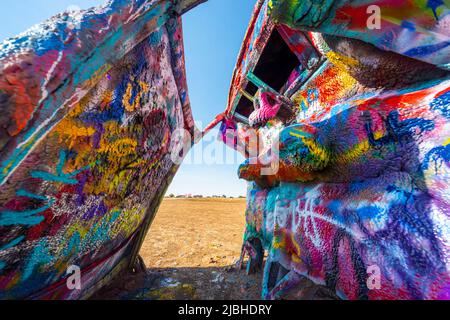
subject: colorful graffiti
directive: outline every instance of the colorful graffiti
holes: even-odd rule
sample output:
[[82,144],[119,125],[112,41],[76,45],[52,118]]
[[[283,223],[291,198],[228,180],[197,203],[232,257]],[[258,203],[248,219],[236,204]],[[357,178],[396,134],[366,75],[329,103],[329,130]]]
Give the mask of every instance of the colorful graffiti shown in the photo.
[[[444,1],[332,1],[258,0],[233,77],[228,108],[214,123],[222,121],[223,141],[249,158],[239,169],[240,177],[249,181],[247,219],[243,251],[251,257],[246,270],[253,272],[262,266],[265,249],[269,254],[264,269],[263,298],[277,299],[297,287],[303,275],[348,299],[450,299],[449,252],[449,111],[449,7]],[[64,13],[0,45],[0,193],[0,298],[71,299],[88,297],[103,281],[131,265],[164,191],[178,168],[169,158],[176,128],[195,132],[186,85],[180,15],[203,1],[112,0],[105,6],[76,14]],[[71,290],[65,285],[69,265],[81,266],[83,290]],[[367,27],[370,6],[381,7],[381,27],[373,29]],[[246,145],[251,127],[256,128],[262,140],[255,146]],[[269,158],[279,166],[272,174],[261,174]],[[379,276],[378,285],[370,286],[372,271]],[[279,142],[276,154],[272,146]]]
[[[145,231],[166,188],[178,168],[170,159],[172,131],[181,128],[194,130],[185,77],[183,43],[180,14],[202,1],[113,0],[104,6],[81,12],[63,13],[17,37],[0,43],[0,107],[2,111],[0,137],[0,299],[28,298],[71,299],[86,297],[103,279],[130,266],[140,243],[141,233]],[[82,290],[69,290],[66,285],[67,269],[71,265],[80,266],[82,273]]]
[[[449,172],[449,95],[450,89],[448,28],[443,27],[450,17],[449,8],[443,3],[400,1],[258,1],[235,71],[225,118],[227,131],[248,130],[252,125],[257,131],[278,130],[279,153],[275,154],[267,147],[254,158],[248,158],[239,169],[239,176],[249,181],[246,229],[244,251],[251,257],[246,270],[254,271],[262,267],[263,249],[269,252],[264,268],[263,297],[276,300],[296,288],[303,276],[329,288],[345,299],[450,299]],[[278,71],[272,73],[265,56],[278,41],[274,34],[278,33],[293,54],[295,66],[284,78],[282,87],[277,78],[288,61],[272,56]],[[382,29],[371,31],[366,26],[368,5],[379,5],[382,15]],[[281,115],[279,99],[267,99],[274,91],[291,100],[294,116]],[[265,176],[261,170],[267,162],[267,157],[278,163],[278,171]],[[223,129],[223,138],[228,145],[236,147],[246,143],[235,134],[237,141],[229,140]],[[259,88],[250,105],[243,103],[252,88],[250,83]],[[376,287],[370,285],[374,273],[379,277]],[[269,83],[264,89],[253,74]],[[261,144],[272,142],[263,138]],[[252,109],[247,113],[243,106]]]
[[[299,30],[320,32],[326,34],[357,39],[370,43],[383,50],[390,51],[433,64],[446,69],[450,68],[448,58],[450,54],[450,32],[447,26],[449,19],[450,8],[447,1],[392,1],[388,0],[370,1],[365,0],[357,1],[333,1],[327,0],[313,1],[291,0],[271,0],[268,5],[273,19]],[[380,22],[378,26],[370,26],[371,16],[380,12]]]

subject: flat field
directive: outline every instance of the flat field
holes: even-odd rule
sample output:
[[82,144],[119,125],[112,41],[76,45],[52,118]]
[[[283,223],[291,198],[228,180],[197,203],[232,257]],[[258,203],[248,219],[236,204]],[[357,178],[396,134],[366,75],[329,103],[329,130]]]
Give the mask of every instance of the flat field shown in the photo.
[[245,215],[246,199],[225,199],[215,198],[193,199],[182,199],[165,198],[159,210],[142,247],[140,253],[148,268],[186,267],[222,267],[231,265],[239,258],[245,226]]

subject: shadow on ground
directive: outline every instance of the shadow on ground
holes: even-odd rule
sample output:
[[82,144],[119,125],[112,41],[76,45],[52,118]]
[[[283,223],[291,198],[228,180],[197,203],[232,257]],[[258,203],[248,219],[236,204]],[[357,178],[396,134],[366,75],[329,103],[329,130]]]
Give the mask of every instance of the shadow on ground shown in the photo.
[[[187,268],[149,268],[143,272],[119,276],[119,280],[101,290],[90,299],[94,300],[257,300],[261,299],[261,293],[262,271],[248,276],[244,270],[239,270],[234,266],[227,267]],[[335,300],[339,299],[328,288],[316,285],[304,277],[299,285],[285,295],[282,299],[293,300]]]
[[261,296],[261,280],[262,274],[247,275],[244,270],[239,270],[232,266],[226,267],[188,268],[150,268],[143,272],[136,274],[129,274],[120,277],[120,280],[106,287],[91,298],[97,300],[209,300],[258,300]]

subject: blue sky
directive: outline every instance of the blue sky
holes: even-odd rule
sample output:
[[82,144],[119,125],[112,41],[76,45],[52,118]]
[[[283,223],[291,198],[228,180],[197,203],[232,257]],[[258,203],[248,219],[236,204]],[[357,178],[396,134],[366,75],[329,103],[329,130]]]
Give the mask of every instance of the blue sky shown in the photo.
[[[222,112],[226,106],[230,81],[239,50],[256,0],[210,0],[183,16],[183,21],[187,75],[189,91],[194,117],[199,127],[207,125],[217,114]],[[244,181],[238,179],[237,174],[238,165],[243,161],[241,157],[226,149],[222,143],[216,141],[217,130],[207,135],[202,143],[196,146],[188,157],[188,161],[182,165],[167,193],[181,194],[226,195],[231,196],[246,195],[246,185]],[[105,0],[21,0],[17,1],[0,1],[0,41],[18,34],[32,26],[72,6],[77,6],[85,8],[102,4]],[[214,150],[225,153],[226,157],[216,157],[216,163],[207,160],[200,164],[193,164],[189,159],[197,159],[202,154],[211,155]]]

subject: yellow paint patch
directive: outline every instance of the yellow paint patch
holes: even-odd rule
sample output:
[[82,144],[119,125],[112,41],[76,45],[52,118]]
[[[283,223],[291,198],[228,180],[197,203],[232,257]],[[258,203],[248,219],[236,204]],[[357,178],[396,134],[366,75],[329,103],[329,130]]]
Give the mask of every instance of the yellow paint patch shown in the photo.
[[[135,208],[127,210],[123,210],[120,217],[109,231],[109,237],[115,238],[119,236],[119,234],[126,238],[130,236],[137,228],[141,224],[142,220],[145,215],[145,209],[143,208],[137,209],[139,208]],[[117,209],[111,210],[113,211]]]
[[302,142],[307,146],[311,154],[315,157],[318,164],[324,164],[328,163],[329,158],[329,154],[328,150],[318,143],[313,139],[309,138],[301,137]]
[[98,152],[103,153],[107,153],[108,157],[111,161],[116,160],[116,158],[124,157],[129,155],[134,154],[137,146],[137,141],[129,138],[125,138],[123,139],[119,139],[111,143],[105,143],[105,141],[102,141],[101,145]]
[[368,139],[366,139],[360,143],[357,144],[352,148],[346,152],[338,155],[336,155],[335,160],[336,162],[341,163],[348,163],[352,162],[370,149],[370,145],[369,144]]
[[141,81],[139,83],[140,91],[136,96],[134,101],[131,104],[130,101],[133,95],[133,87],[132,83],[128,83],[127,88],[122,101],[124,106],[127,111],[131,112],[135,111],[140,104],[143,94],[149,91],[149,85]]
[[295,137],[300,138],[302,137],[302,135],[295,133],[291,131],[292,132],[289,132],[290,135]]
[[286,246],[285,233],[281,233],[279,229],[280,229],[278,225],[276,224],[274,227],[274,235],[275,235],[272,242],[272,248],[277,249],[281,249],[285,247]]
[[79,234],[80,238],[80,239],[84,239],[88,233],[89,230],[90,229],[79,224],[75,224],[70,226],[66,232],[67,236],[68,235],[67,239],[71,239],[76,232]]
[[346,56],[343,55],[336,52],[331,51],[326,54],[326,55],[330,62],[336,66],[340,69],[347,69],[348,71],[348,67],[354,67],[358,65],[359,63],[356,59]]
[[72,122],[70,118],[67,118],[60,123],[55,129],[55,132],[60,135],[60,141],[64,141],[68,146],[69,148],[73,148],[75,144],[80,143],[80,138],[89,137],[93,135],[96,132],[94,128],[88,127],[78,126],[76,123]]
[[283,240],[279,239],[275,239],[272,246],[275,249],[281,249],[285,247],[285,242],[283,238]]
[[300,258],[301,251],[300,247],[296,241],[295,237],[295,233],[293,231],[291,234],[291,242],[295,248],[295,254],[292,255],[293,259],[294,257],[298,259],[299,260],[295,262],[300,262]]
[[291,129],[290,130],[289,134],[292,136],[299,138],[304,138],[312,135],[306,133],[300,129],[296,127],[295,127]]
[[380,139],[384,136],[385,132],[381,130],[374,132],[374,139],[376,140]]
[[293,97],[293,101],[295,105],[297,105],[300,110],[304,111],[306,111],[302,109],[308,109],[308,102],[306,98],[301,94],[297,94]]
[[[359,63],[356,59],[333,52],[328,52],[327,56],[329,60],[334,66],[335,71],[331,69],[330,75],[333,74],[334,75],[326,79],[322,79],[325,80],[319,89],[321,92],[321,96],[320,100],[324,103],[325,102],[334,102],[342,97],[357,84],[356,78],[353,78],[349,72],[352,68],[356,67]],[[330,97],[324,96],[324,92],[328,93]]]
[[443,146],[446,146],[450,144],[450,138],[448,138],[443,144]]

